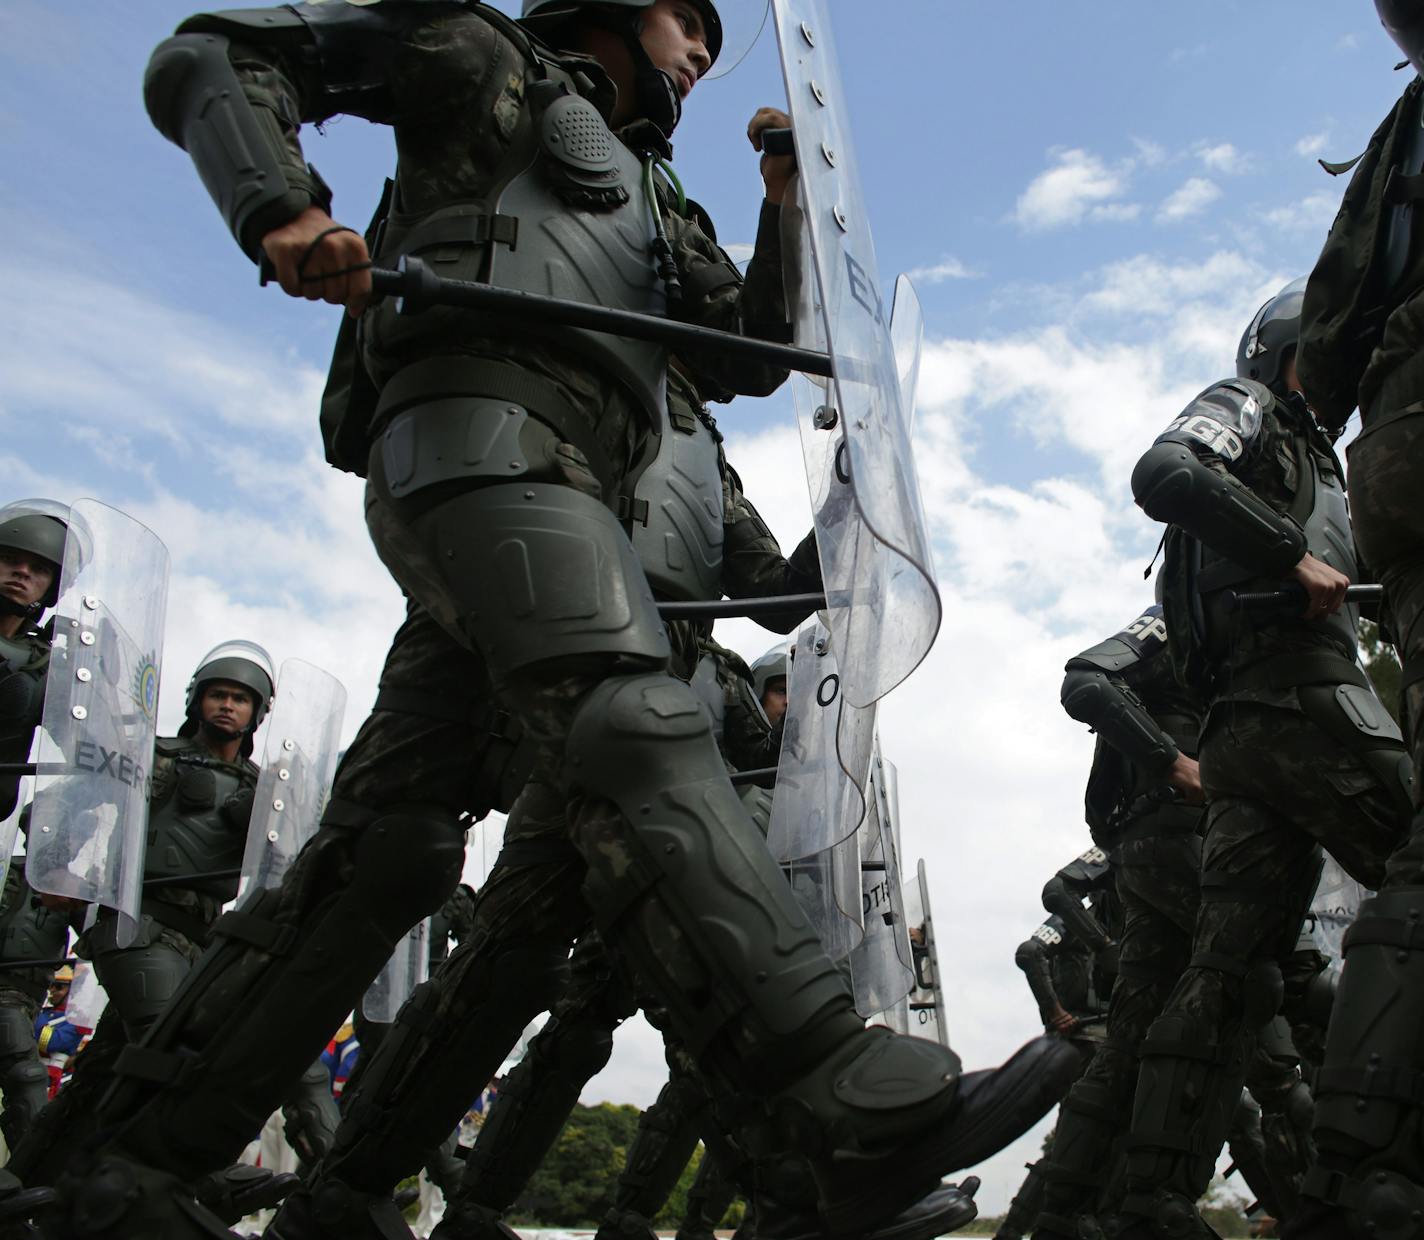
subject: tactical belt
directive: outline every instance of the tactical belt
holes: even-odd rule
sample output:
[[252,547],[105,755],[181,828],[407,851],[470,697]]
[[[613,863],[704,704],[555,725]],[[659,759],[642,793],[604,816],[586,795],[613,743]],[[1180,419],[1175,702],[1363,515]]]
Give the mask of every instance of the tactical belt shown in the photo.
[[1342,954],[1352,946],[1375,945],[1398,948],[1402,951],[1424,951],[1424,926],[1406,923],[1396,918],[1382,917],[1363,917],[1356,920],[1346,931],[1342,941]]
[[482,397],[517,404],[555,432],[558,437],[583,453],[596,477],[605,484],[614,479],[612,465],[596,437],[589,416],[576,410],[554,383],[523,368],[489,359],[466,356],[440,356],[422,360],[400,369],[382,388],[371,430],[373,438],[382,431],[390,418],[406,410],[434,400],[456,397]]
[[1269,657],[1241,669],[1227,669],[1217,679],[1231,692],[1260,689],[1284,689],[1314,684],[1349,684],[1369,689],[1370,683],[1364,671],[1337,652],[1322,651]]

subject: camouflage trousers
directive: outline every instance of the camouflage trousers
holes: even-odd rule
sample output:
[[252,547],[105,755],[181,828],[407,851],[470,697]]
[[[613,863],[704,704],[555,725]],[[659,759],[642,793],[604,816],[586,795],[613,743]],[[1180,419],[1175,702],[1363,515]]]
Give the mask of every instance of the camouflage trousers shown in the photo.
[[1368,753],[1343,739],[1348,733],[1331,722],[1339,708],[1333,684],[1276,692],[1276,704],[1241,700],[1215,703],[1202,736],[1200,757],[1202,780],[1209,804],[1201,867],[1201,893],[1187,965],[1143,1047],[1129,1146],[1126,1209],[1139,1214],[1162,1192],[1193,1202],[1205,1190],[1239,1088],[1250,1029],[1270,1020],[1279,1004],[1277,963],[1293,949],[1319,873],[1322,845],[1360,882],[1374,887],[1407,828],[1408,806],[1402,744],[1375,737]]
[[[1424,483],[1424,357],[1419,350],[1424,339],[1424,296],[1399,309],[1389,320],[1383,342],[1362,385],[1363,429],[1348,451],[1352,522],[1364,560],[1384,586],[1389,624],[1404,665],[1403,717],[1413,756],[1415,805],[1424,807],[1424,509],[1420,502],[1420,488]],[[1424,816],[1418,816],[1408,843],[1390,860],[1388,886],[1424,884]]]

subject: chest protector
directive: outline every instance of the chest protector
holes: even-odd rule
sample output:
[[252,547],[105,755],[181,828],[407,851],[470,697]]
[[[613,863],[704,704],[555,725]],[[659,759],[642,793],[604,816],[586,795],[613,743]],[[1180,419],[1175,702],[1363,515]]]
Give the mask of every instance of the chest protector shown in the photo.
[[671,600],[720,599],[721,595],[724,526],[723,517],[723,490],[717,447],[712,431],[693,413],[680,408],[670,412],[664,402],[655,457],[638,474],[632,508],[631,541],[654,593]]
[[[22,960],[55,961],[64,955],[67,942],[68,922],[64,913],[46,908],[40,904],[24,877],[24,857],[17,857],[12,860],[0,899],[0,961]],[[56,965],[32,970],[0,970],[0,985],[14,986],[38,997],[42,996]]]
[[[1261,578],[1190,537],[1182,537],[1170,553],[1184,557],[1182,578],[1195,641],[1212,667],[1219,667],[1231,657],[1235,625],[1272,625],[1303,630],[1327,639],[1342,655],[1353,661],[1357,650],[1358,608],[1348,603],[1335,614],[1307,623],[1284,614],[1229,614],[1225,608],[1225,591],[1268,591],[1283,588],[1280,579]],[[1287,514],[1303,528],[1309,553],[1356,581],[1359,575],[1343,481],[1333,462],[1328,466],[1303,433],[1297,433],[1291,440],[1296,469],[1296,489]]]
[[27,751],[31,734],[41,721],[45,683],[50,655],[50,646],[37,632],[12,638],[0,637],[0,743],[23,739]]
[[[170,789],[150,806],[144,873],[145,878],[178,877],[241,866],[245,845],[245,823],[230,823],[223,807],[240,789],[257,781],[253,768],[202,760],[187,748],[187,742],[160,739],[156,745],[159,762],[168,759]],[[191,889],[226,900],[237,895],[238,878],[193,882]],[[161,770],[155,770],[155,781],[164,778]]]

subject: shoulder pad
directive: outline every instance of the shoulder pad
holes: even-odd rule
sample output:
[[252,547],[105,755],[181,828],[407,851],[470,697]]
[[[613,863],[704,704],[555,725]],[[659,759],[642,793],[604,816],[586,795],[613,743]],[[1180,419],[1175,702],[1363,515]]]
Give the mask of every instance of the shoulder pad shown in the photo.
[[1067,663],[1068,671],[1083,665],[1110,673],[1115,673],[1162,654],[1167,649],[1167,633],[1162,604],[1152,604],[1140,616],[1112,637],[1077,655]]
[[195,14],[180,23],[175,32],[179,34],[197,33],[222,35],[239,39],[261,35],[263,42],[269,42],[274,34],[280,39],[284,34],[301,38],[305,35],[307,24],[292,5],[249,9],[223,10]]
[[154,742],[155,752],[157,756],[171,759],[191,748],[192,744],[188,738],[178,737],[157,737]]
[[1066,883],[1078,888],[1100,886],[1111,873],[1111,863],[1107,853],[1097,846],[1090,848],[1058,871],[1058,875],[1062,877]]
[[1204,449],[1229,464],[1239,460],[1254,442],[1259,433],[1265,412],[1273,406],[1276,399],[1265,385],[1250,379],[1231,379],[1216,383],[1199,394],[1156,441],[1183,443],[1197,450]]
[[1066,928],[1061,918],[1055,914],[1032,932],[1029,938],[1049,947],[1053,947],[1062,944],[1066,936]]

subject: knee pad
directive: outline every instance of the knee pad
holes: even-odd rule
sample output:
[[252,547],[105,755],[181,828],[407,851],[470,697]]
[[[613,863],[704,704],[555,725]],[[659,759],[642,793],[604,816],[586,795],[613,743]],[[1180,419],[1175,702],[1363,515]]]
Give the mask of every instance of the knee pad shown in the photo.
[[14,1055],[32,1058],[35,1054],[34,1017],[30,1016],[21,1008],[12,1004],[0,1005],[0,1060]]
[[147,945],[107,952],[96,959],[96,974],[123,1021],[126,1035],[131,1042],[139,1042],[172,1000],[192,967],[188,959],[172,948],[150,936]]
[[355,883],[379,891],[369,910],[373,919],[391,928],[395,936],[401,936],[422,919],[438,910],[458,886],[465,857],[464,827],[447,812],[433,807],[415,807],[385,812],[362,831],[354,849]]

